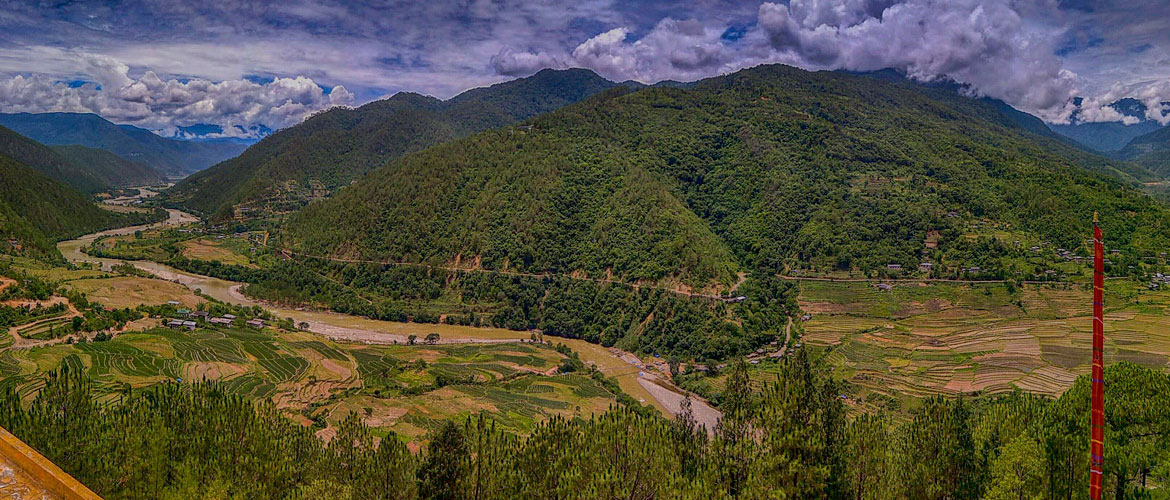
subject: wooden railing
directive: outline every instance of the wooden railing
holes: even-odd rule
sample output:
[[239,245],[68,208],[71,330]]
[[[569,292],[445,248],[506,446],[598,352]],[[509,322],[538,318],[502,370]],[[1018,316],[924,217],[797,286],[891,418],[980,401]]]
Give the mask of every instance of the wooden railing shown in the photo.
[[5,429],[0,428],[0,476],[0,496],[8,492],[12,498],[44,498],[58,500],[102,500],[99,496]]

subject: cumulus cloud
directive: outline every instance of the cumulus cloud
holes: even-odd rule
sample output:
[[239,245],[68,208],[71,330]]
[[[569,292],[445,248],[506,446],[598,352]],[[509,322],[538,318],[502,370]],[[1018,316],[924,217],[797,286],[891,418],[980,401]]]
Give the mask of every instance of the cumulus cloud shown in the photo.
[[[364,101],[407,89],[446,98],[470,88],[530,74],[543,68],[588,67],[613,80],[695,80],[759,64],[779,62],[809,69],[872,70],[893,67],[918,80],[954,80],[974,94],[995,97],[1050,121],[1125,119],[1108,106],[1112,97],[1136,97],[1146,104],[1151,119],[1165,120],[1164,103],[1170,101],[1170,30],[1165,30],[1165,0],[703,0],[680,2],[670,0],[539,2],[527,0],[389,0],[382,2],[339,0],[261,0],[250,2],[169,2],[130,0],[114,5],[102,2],[60,2],[49,8],[43,3],[0,0],[0,87],[45,109],[104,110],[110,118],[163,128],[184,125],[186,120],[223,113],[214,123],[243,125],[248,119],[269,120],[274,128],[293,123],[307,110]],[[298,80],[346,85],[328,93]],[[257,84],[248,75],[291,77]],[[83,87],[57,84],[76,80],[93,82]],[[230,99],[225,92],[244,92],[246,99]],[[1086,97],[1079,107],[1071,103],[1072,95]],[[4,106],[21,106],[0,95]]]
[[564,69],[566,64],[560,57],[541,51],[530,52],[526,51],[517,51],[505,45],[496,55],[491,58],[490,63],[494,71],[500,75],[521,77],[531,75],[545,68]]
[[16,76],[0,82],[0,112],[85,112],[98,114],[118,123],[128,123],[165,133],[180,127],[201,124],[219,125],[224,131],[221,136],[248,137],[256,133],[255,124],[278,128],[298,123],[311,113],[331,107],[352,105],[355,97],[344,86],[338,85],[327,91],[308,77],[277,78],[263,84],[245,80],[228,80],[217,82],[199,78],[182,81],[175,79],[164,80],[152,71],[147,71],[137,79],[130,79],[128,66],[110,57],[91,54],[77,54],[82,69],[91,82],[78,86],[51,79],[42,75]]
[[578,45],[571,53],[574,64],[592,69],[603,75],[616,80],[631,79],[648,83],[667,79],[692,80],[725,71],[731,54],[719,39],[724,30],[708,27],[696,20],[678,20],[668,17],[658,22],[648,34],[634,41],[629,41],[630,32],[629,28],[616,28],[597,35]]

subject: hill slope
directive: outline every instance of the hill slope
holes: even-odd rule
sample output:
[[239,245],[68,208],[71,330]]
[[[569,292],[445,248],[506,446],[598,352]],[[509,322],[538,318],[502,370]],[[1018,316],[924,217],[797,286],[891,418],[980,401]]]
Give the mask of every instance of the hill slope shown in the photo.
[[[0,252],[39,255],[56,255],[54,241],[67,238],[117,225],[125,218],[98,208],[83,195],[27,166],[7,156],[0,155],[0,239]],[[20,244],[21,248],[17,249],[9,243],[10,238]]]
[[45,175],[85,193],[95,193],[108,188],[110,184],[88,169],[64,157],[48,147],[4,127],[0,126],[0,153],[36,170]]
[[447,101],[409,93],[400,93],[388,99],[373,102],[356,109],[333,109],[315,116],[298,125],[273,134],[251,147],[241,155],[190,177],[177,184],[167,195],[171,201],[204,214],[227,213],[233,205],[265,198],[286,181],[293,180],[303,186],[315,178],[331,190],[348,184],[354,179],[409,152],[421,150],[428,146],[504,125],[567,105],[616,85],[587,70],[544,70],[531,77],[468,91]]
[[116,125],[97,115],[85,113],[17,113],[13,114],[0,114],[0,124],[43,144],[52,145],[78,145],[107,150],[133,162],[143,164],[173,176],[184,175],[197,171],[237,155],[244,150],[246,146],[228,141],[193,142],[164,138],[144,129],[126,125]]
[[117,187],[137,186],[159,184],[164,181],[164,175],[158,171],[144,164],[132,162],[106,150],[77,145],[51,146],[51,149],[75,165],[84,168],[106,186]]
[[1170,176],[1170,127],[1164,127],[1150,133],[1134,138],[1117,154],[1120,158],[1132,161],[1164,177]]
[[[532,128],[499,129],[409,155],[372,173],[331,200],[309,206],[287,223],[283,243],[297,253],[374,260],[475,264],[486,268],[608,276],[629,281],[677,280],[695,286],[724,283],[735,268],[777,272],[797,268],[871,270],[895,263],[914,267],[924,256],[949,269],[1019,253],[1008,240],[963,238],[981,219],[1016,238],[1078,248],[1091,211],[1101,211],[1111,247],[1149,255],[1170,245],[1167,211],[1129,186],[1147,172],[1079,150],[1058,139],[1034,133],[991,101],[964,98],[908,84],[830,72],[812,73],[773,64],[699,82],[691,89],[651,88],[632,93],[613,91],[527,122]],[[935,230],[942,236],[937,248],[926,249],[923,242]],[[1009,276],[1009,261],[993,261]]]

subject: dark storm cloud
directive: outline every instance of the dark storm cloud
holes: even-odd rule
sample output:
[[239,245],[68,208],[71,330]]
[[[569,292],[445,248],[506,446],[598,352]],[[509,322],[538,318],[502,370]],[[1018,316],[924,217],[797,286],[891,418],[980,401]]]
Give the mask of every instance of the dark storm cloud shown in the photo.
[[1051,121],[1064,121],[1072,111],[1071,97],[1083,96],[1081,119],[1122,119],[1110,114],[1109,99],[1132,96],[1152,106],[1151,117],[1170,96],[1169,39],[1162,0],[1136,3],[1108,0],[803,0],[768,2],[697,0],[687,2],[590,0],[564,2],[519,0],[345,1],[284,0],[280,2],[167,0],[112,2],[81,1],[42,5],[0,0],[0,111],[87,110],[165,132],[203,122],[238,131],[233,125],[288,126],[328,106],[356,104],[404,89],[448,97],[466,89],[533,73],[543,68],[588,67],[613,80],[693,80],[767,62],[780,62],[812,69],[874,70],[892,66],[919,80],[949,79],[964,84],[971,93],[996,97]]

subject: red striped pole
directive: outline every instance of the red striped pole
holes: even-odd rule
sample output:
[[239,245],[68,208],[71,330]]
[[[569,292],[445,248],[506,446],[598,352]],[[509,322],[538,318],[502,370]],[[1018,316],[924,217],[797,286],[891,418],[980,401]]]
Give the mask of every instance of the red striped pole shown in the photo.
[[1094,211],[1093,223],[1094,235],[1093,317],[1092,377],[1091,382],[1092,393],[1091,408],[1091,438],[1090,455],[1091,459],[1090,478],[1090,500],[1102,500],[1102,471],[1104,456],[1103,432],[1104,422],[1103,315],[1103,252],[1102,233],[1097,224],[1097,215]]

